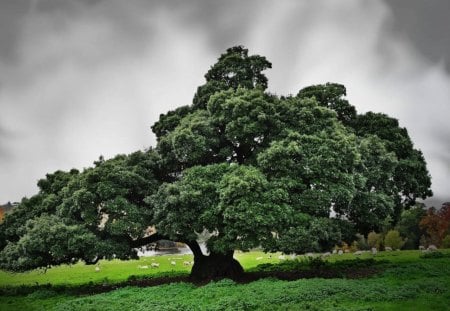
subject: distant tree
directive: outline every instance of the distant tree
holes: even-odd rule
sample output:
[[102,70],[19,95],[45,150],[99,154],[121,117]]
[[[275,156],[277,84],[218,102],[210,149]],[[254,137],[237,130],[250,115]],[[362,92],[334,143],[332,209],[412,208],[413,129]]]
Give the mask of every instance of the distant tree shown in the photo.
[[408,210],[403,211],[395,229],[399,231],[400,235],[406,238],[404,249],[417,249],[420,244],[420,237],[426,233],[425,230],[420,228],[419,224],[422,218],[426,215],[426,211],[423,204],[416,204],[415,206]]
[[[335,244],[352,243],[356,231],[364,233],[381,228],[385,219],[407,206],[418,197],[425,197],[429,192],[429,178],[425,162],[419,151],[413,149],[405,129],[399,128],[396,120],[383,115],[358,115],[345,98],[345,87],[336,83],[302,89],[297,96],[279,97],[265,92],[268,82],[263,71],[272,66],[263,56],[249,55],[247,49],[240,46],[228,49],[205,75],[206,83],[199,87],[191,105],[178,108],[163,115],[152,127],[157,139],[157,148],[128,155],[120,155],[108,160],[101,158],[84,171],[58,172],[49,175],[38,183],[39,193],[22,202],[0,227],[0,267],[12,270],[25,270],[43,266],[74,262],[79,259],[92,264],[103,258],[131,259],[137,256],[136,248],[162,239],[186,243],[194,253],[193,278],[237,277],[244,271],[233,257],[234,251],[260,247],[267,251],[281,251],[287,253],[329,250]],[[200,234],[205,237],[209,255],[203,254],[197,241]],[[396,143],[404,143],[402,149],[396,147]],[[365,121],[374,126],[367,127]]]
[[433,206],[428,210],[426,215],[421,220],[419,225],[421,229],[425,230],[429,238],[431,243],[439,246],[446,235],[450,233],[450,204],[444,203],[441,208],[442,209],[436,210]]

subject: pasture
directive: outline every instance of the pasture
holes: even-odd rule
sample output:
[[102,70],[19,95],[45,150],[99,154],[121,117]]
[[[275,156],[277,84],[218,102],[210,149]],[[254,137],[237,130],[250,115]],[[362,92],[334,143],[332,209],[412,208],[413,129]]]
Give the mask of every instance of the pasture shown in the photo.
[[[450,250],[442,250],[437,258],[424,258],[419,251],[405,251],[381,252],[374,256],[368,253],[361,255],[361,260],[355,260],[354,254],[334,255],[326,259],[333,269],[340,269],[336,263],[350,263],[349,268],[355,263],[369,262],[380,270],[373,276],[353,279],[345,278],[314,278],[285,281],[272,278],[267,278],[244,284],[239,284],[229,280],[223,280],[202,286],[181,282],[150,287],[137,287],[129,286],[94,295],[75,293],[70,290],[93,284],[113,284],[126,281],[133,275],[137,278],[152,278],[177,275],[188,276],[190,267],[182,263],[193,260],[190,255],[169,255],[143,258],[133,261],[103,261],[99,263],[100,271],[96,272],[95,267],[81,264],[55,267],[47,270],[13,274],[0,271],[0,285],[2,289],[0,300],[0,310],[450,310]],[[282,269],[303,267],[308,270],[308,265],[298,265],[307,261],[301,255],[292,261],[288,255],[286,260],[280,260],[277,254],[265,254],[261,252],[247,252],[234,255],[247,271],[270,269]],[[159,263],[159,268],[150,268],[153,262]]]

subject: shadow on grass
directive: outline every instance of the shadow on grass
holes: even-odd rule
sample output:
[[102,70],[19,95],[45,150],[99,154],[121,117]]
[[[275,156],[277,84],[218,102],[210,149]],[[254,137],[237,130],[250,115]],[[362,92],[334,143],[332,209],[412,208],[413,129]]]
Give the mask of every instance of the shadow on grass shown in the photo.
[[[233,280],[237,283],[248,283],[265,278],[273,278],[290,281],[301,279],[318,278],[345,278],[350,279],[365,278],[373,276],[381,272],[389,265],[387,261],[376,261],[372,259],[363,259],[345,260],[332,263],[321,259],[319,256],[315,258],[289,260],[276,264],[262,264],[254,268],[250,269],[238,278]],[[106,278],[100,283],[95,283],[91,282],[81,285],[54,285],[50,284],[40,285],[29,285],[0,287],[0,295],[5,296],[17,296],[33,294],[42,295],[50,297],[56,295],[64,294],[69,295],[89,295],[107,292],[117,289],[129,286],[143,287],[156,286],[173,283],[188,282],[198,286],[202,286],[219,279],[210,279],[199,281],[192,280],[186,272],[170,272],[149,276],[130,276],[126,281],[120,282],[111,282]]]

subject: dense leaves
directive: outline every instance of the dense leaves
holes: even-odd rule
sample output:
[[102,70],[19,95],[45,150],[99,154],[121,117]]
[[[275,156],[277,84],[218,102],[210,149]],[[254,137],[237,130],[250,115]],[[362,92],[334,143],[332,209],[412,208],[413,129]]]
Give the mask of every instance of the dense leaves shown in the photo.
[[441,209],[437,210],[433,207],[429,209],[424,217],[420,221],[419,225],[421,229],[425,230],[429,237],[432,244],[439,246],[444,238],[450,233],[450,203],[447,202],[442,205]]
[[403,212],[399,221],[396,228],[399,232],[401,236],[405,237],[406,239],[404,247],[406,249],[418,249],[420,242],[420,237],[425,234],[425,230],[420,228],[419,224],[422,218],[426,215],[426,211],[421,205],[417,205],[410,209]]
[[227,49],[226,53],[220,56],[217,63],[213,65],[205,75],[206,83],[198,88],[193,100],[193,108],[205,108],[211,95],[224,90],[232,89],[236,89],[240,87],[248,89],[258,88],[263,90],[267,88],[268,84],[268,79],[262,72],[266,69],[271,68],[271,64],[265,57],[257,55],[248,56],[248,50],[241,46],[237,46]]
[[[162,238],[185,242],[192,248],[196,262],[193,268],[201,277],[232,275],[228,269],[238,273],[243,269],[231,259],[235,249],[247,250],[261,245],[265,250],[280,250],[287,253],[324,250],[341,241],[351,239],[356,229],[363,234],[379,229],[389,216],[396,220],[403,210],[414,204],[416,199],[430,195],[430,179],[422,153],[414,148],[406,130],[400,127],[397,120],[382,114],[369,112],[358,116],[356,110],[345,98],[346,90],[343,85],[331,83],[306,87],[295,96],[281,97],[265,92],[269,81],[263,72],[272,66],[264,56],[249,55],[247,49],[238,45],[227,50],[205,75],[206,83],[199,87],[191,105],[181,107],[162,115],[152,127],[157,139],[157,148],[128,155],[120,155],[108,160],[101,159],[92,167],[82,171],[56,172],[39,181],[40,193],[22,202],[0,227],[0,266],[9,269],[27,269],[82,259],[91,263],[103,257],[133,258],[137,247]],[[209,237],[207,244],[210,255],[207,260],[196,241],[199,233]],[[208,268],[202,272],[202,265]]]
[[4,247],[0,255],[0,267],[14,270],[22,270],[64,263],[70,263],[82,259],[88,263],[93,263],[102,258],[134,258],[137,252],[131,247],[134,240],[143,237],[150,221],[150,210],[143,201],[144,197],[157,190],[158,156],[151,150],[147,152],[137,152],[128,156],[120,155],[110,160],[99,159],[94,166],[80,173],[74,170],[67,173],[58,171],[39,181],[40,192],[29,199],[25,198],[15,210],[5,218],[5,222],[0,227],[0,231],[4,236],[2,242]]

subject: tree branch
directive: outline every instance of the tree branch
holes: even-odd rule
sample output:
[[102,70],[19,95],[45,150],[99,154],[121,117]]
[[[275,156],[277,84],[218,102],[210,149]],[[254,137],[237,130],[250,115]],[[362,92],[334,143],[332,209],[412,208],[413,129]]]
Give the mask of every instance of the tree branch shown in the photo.
[[86,265],[94,265],[99,261],[101,257],[99,256],[98,256],[93,260],[89,260],[85,258],[84,259]]
[[151,235],[140,239],[134,240],[130,240],[130,245],[132,248],[136,248],[155,242],[159,240],[165,239],[166,240],[170,240],[169,238],[158,233],[155,233]]
[[[134,240],[130,240],[130,246],[133,248],[137,248],[162,239],[174,241],[175,240],[171,239],[167,236],[162,235],[158,233],[155,233],[151,235],[140,239]],[[176,239],[176,241],[184,243],[190,248],[195,258],[196,257],[200,257],[204,256],[204,255],[200,247],[200,246],[196,240],[186,240],[180,237]]]
[[193,240],[194,241],[180,241],[186,244],[191,250],[193,252],[194,258],[196,258],[204,256],[204,255],[200,247],[200,246],[197,241]]

